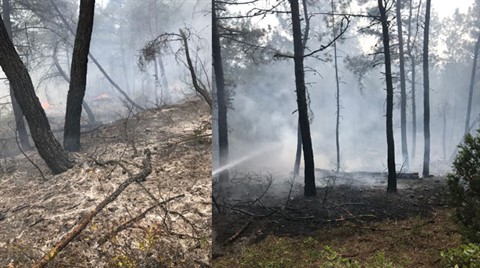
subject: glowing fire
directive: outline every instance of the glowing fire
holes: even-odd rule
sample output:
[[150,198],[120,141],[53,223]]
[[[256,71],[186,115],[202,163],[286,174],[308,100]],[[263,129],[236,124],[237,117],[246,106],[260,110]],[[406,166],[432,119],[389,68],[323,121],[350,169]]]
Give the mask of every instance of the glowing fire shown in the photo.
[[41,103],[41,107],[45,110],[50,108],[50,104],[46,101],[42,102]]
[[93,99],[95,100],[110,99],[111,97],[105,93],[104,93],[100,95],[99,95]]

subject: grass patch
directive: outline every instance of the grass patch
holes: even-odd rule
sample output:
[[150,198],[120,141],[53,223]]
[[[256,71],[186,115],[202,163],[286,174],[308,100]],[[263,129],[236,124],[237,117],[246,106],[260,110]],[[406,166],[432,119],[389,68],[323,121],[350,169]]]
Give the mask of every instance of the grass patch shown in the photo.
[[213,260],[213,267],[313,267],[441,267],[442,261],[441,252],[460,245],[460,237],[450,218],[452,211],[448,209],[444,209],[437,212],[435,216],[428,218],[415,217],[400,221],[388,221],[359,224],[345,223],[339,226],[319,229],[315,235],[307,236],[284,237],[269,235],[259,243],[245,246],[238,252],[218,258]]

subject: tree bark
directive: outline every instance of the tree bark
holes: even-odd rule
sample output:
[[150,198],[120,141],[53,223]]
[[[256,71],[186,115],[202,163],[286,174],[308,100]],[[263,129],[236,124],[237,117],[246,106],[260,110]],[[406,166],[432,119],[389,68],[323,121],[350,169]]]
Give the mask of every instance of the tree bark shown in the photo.
[[426,9],[425,20],[424,35],[423,56],[424,90],[424,147],[423,173],[423,177],[425,178],[429,176],[430,150],[430,112],[429,89],[429,32],[430,16],[431,0],[426,0]]
[[19,105],[24,113],[26,119],[29,124],[32,138],[39,153],[53,173],[57,174],[65,171],[73,166],[73,162],[69,158],[67,154],[55,138],[50,128],[49,122],[37,96],[35,94],[34,86],[26,68],[16,51],[9,37],[2,19],[0,17],[0,52],[0,64],[9,81]]
[[304,156],[305,181],[304,194],[307,197],[315,196],[316,192],[314,168],[314,160],[310,130],[305,84],[303,56],[302,34],[301,30],[299,8],[298,0],[290,0],[293,34],[294,51],[295,73],[295,80],[297,97],[297,101],[299,118]]
[[404,49],[403,40],[402,24],[401,13],[401,0],[396,0],[396,15],[398,36],[399,56],[400,71],[401,103],[400,107],[401,109],[401,131],[402,153],[404,165],[408,171],[409,166],[409,162],[407,140],[406,105],[407,100],[406,93],[405,65]]
[[[223,167],[227,165],[229,161],[228,125],[227,118],[227,101],[225,91],[225,86],[223,66],[222,58],[221,54],[220,37],[218,30],[217,20],[216,18],[215,1],[212,1],[212,51],[214,72],[215,80],[214,85],[216,88],[218,116],[218,131],[219,153],[219,168]],[[229,181],[229,176],[228,169],[226,169],[219,174],[219,181],[222,183]]]
[[[70,84],[70,78],[67,74],[63,69],[58,59],[57,52],[57,45],[56,43],[54,47],[53,56],[54,64],[62,78],[69,84]],[[82,104],[82,106],[86,113],[89,120],[91,126],[95,128],[96,122],[96,120],[92,110],[91,109],[86,101],[84,100]]]
[[76,35],[74,44],[74,48],[71,67],[70,84],[67,99],[64,133],[64,148],[68,151],[80,151],[80,125],[83,99],[85,94],[87,77],[88,57],[93,26],[95,4],[95,0],[81,0],[80,7],[79,17]]
[[471,118],[472,102],[473,94],[476,77],[477,67],[478,56],[480,48],[480,32],[479,34],[476,42],[473,61],[471,76],[468,101],[466,118],[465,125],[465,130],[464,134],[466,135],[469,131],[470,119]]
[[[299,173],[302,151],[302,144],[301,129],[300,124],[298,121],[297,134],[297,144],[295,158],[294,168],[293,175],[294,173],[294,178],[298,177]],[[302,0],[304,17],[305,19],[305,27],[302,42],[302,55],[304,55],[304,52],[309,38],[310,24],[310,19],[308,15],[308,6],[306,0]]]
[[[13,111],[15,120],[16,130],[18,133],[21,148],[26,151],[30,149],[31,147],[29,140],[28,133],[25,123],[23,113],[14,95],[14,90],[10,86],[10,94],[12,106]],[[10,17],[11,9],[10,4],[10,0],[3,0],[3,16],[5,24],[6,29],[9,37],[13,44],[12,27]]]
[[380,13],[381,19],[383,37],[383,41],[385,64],[385,71],[387,91],[386,108],[386,127],[387,149],[388,180],[387,187],[387,192],[396,192],[397,190],[396,172],[395,165],[395,149],[393,131],[393,86],[391,66],[390,46],[389,41],[388,23],[387,18],[386,10],[383,4],[383,0],[378,0],[378,5]]

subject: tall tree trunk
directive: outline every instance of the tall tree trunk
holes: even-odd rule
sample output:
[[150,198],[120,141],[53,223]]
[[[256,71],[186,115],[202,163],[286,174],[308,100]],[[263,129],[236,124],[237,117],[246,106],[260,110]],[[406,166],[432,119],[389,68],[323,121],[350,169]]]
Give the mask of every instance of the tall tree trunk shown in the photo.
[[87,78],[88,57],[93,26],[95,4],[95,0],[81,0],[80,7],[79,17],[75,40],[71,67],[70,84],[67,99],[64,133],[64,148],[68,151],[80,151],[80,125],[83,99],[85,94]]
[[399,48],[400,72],[401,99],[401,106],[400,104],[401,112],[401,133],[402,149],[403,163],[407,170],[409,169],[409,162],[407,140],[406,103],[407,102],[406,91],[405,66],[404,48],[403,41],[402,23],[401,12],[401,0],[396,0],[396,15],[398,36]]
[[314,160],[310,130],[305,84],[303,56],[302,34],[301,30],[299,8],[298,0],[290,0],[293,34],[294,51],[295,73],[295,79],[297,98],[298,111],[304,156],[305,181],[304,194],[307,197],[315,196],[316,192],[314,166]]
[[[53,57],[54,64],[62,78],[69,84],[70,84],[70,78],[67,74],[63,69],[58,59],[57,52],[58,48],[58,44],[57,42],[54,46]],[[95,127],[96,123],[95,117],[92,110],[91,109],[86,101],[84,100],[82,104],[82,106],[87,115],[89,122],[92,127]]]
[[[336,41],[335,40],[333,44],[334,56],[335,79],[336,83],[336,128],[335,133],[336,131],[336,152],[337,160],[336,171],[339,172],[340,168],[340,146],[339,137],[340,115],[340,87],[338,70],[337,47]],[[335,20],[335,16],[333,14],[332,18],[332,22],[333,38],[337,37],[336,36]],[[334,0],[332,0],[331,3],[332,13],[336,12],[335,11]]]
[[429,32],[430,16],[431,0],[426,0],[426,11],[425,18],[424,37],[423,56],[424,90],[424,149],[423,172],[423,177],[425,178],[429,176],[430,152],[430,112],[429,89]]
[[[28,134],[25,123],[23,113],[14,95],[14,90],[10,87],[10,94],[13,111],[15,120],[16,130],[18,134],[20,145],[23,150],[29,150],[31,147],[29,140]],[[3,0],[3,17],[5,21],[5,26],[9,37],[13,42],[12,31],[12,27],[10,17],[10,11],[11,9],[10,4],[10,0]]]
[[395,151],[393,131],[393,86],[391,66],[390,46],[389,41],[388,23],[387,18],[386,10],[383,4],[383,0],[378,0],[378,5],[380,13],[381,19],[383,38],[384,53],[385,63],[385,72],[387,88],[386,109],[386,127],[387,149],[388,180],[387,187],[387,192],[396,192],[397,190],[396,174],[395,165]]
[[73,162],[69,158],[67,154],[55,138],[50,128],[49,122],[37,96],[35,94],[34,86],[26,68],[16,51],[8,35],[2,19],[0,17],[0,52],[0,64],[9,81],[19,105],[24,113],[26,119],[29,124],[32,138],[39,153],[53,173],[57,174],[65,171],[73,166]]
[[[212,1],[212,51],[215,80],[214,85],[216,87],[218,114],[218,131],[219,153],[219,167],[224,167],[228,164],[229,160],[228,131],[227,116],[227,102],[225,88],[223,65],[221,53],[220,38],[217,22],[215,6],[215,1]],[[219,179],[222,184],[229,180],[229,174],[227,168],[219,174]]]
[[[300,123],[298,121],[297,134],[297,144],[295,156],[294,170],[293,174],[295,179],[299,174],[302,151],[302,140]],[[306,0],[302,0],[303,10],[305,21],[305,27],[302,42],[302,55],[303,55],[309,38],[310,24],[310,19],[308,15],[308,7],[307,2]]]
[[480,48],[480,32],[479,34],[476,42],[473,61],[471,76],[468,101],[466,118],[465,125],[465,130],[464,134],[466,135],[469,131],[470,121],[472,106],[472,101],[475,82],[476,78],[475,80],[477,70],[477,66],[478,56]]

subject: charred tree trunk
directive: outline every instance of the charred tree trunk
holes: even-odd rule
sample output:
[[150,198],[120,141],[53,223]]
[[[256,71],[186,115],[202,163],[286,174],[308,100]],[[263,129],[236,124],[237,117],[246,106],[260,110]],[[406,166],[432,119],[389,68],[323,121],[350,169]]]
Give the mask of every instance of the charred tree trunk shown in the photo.
[[314,168],[314,159],[310,131],[307,102],[305,84],[303,56],[302,34],[301,30],[299,8],[298,0],[290,0],[293,33],[294,51],[295,73],[295,78],[298,110],[302,141],[304,156],[305,181],[304,194],[307,197],[315,196],[316,192]]
[[73,166],[73,162],[69,158],[67,154],[55,138],[50,128],[49,122],[37,96],[35,94],[34,86],[26,68],[16,51],[8,35],[2,19],[0,17],[0,52],[0,64],[9,81],[19,105],[24,113],[26,119],[29,124],[32,138],[39,153],[53,173],[57,174],[65,171]]
[[405,67],[405,59],[404,54],[403,35],[402,29],[401,8],[401,0],[396,0],[396,16],[397,24],[399,53],[400,73],[401,100],[400,111],[401,109],[401,134],[402,150],[403,162],[408,171],[409,165],[408,148],[407,143],[406,108],[407,97],[406,96],[406,90]]
[[[227,116],[227,101],[226,97],[224,75],[222,58],[221,54],[220,37],[218,30],[216,15],[215,4],[212,0],[212,50],[214,73],[215,78],[214,81],[214,86],[216,87],[218,114],[218,131],[219,153],[219,166],[223,167],[227,165],[229,160],[228,131]],[[221,183],[227,182],[229,179],[228,169],[226,169],[219,174],[219,179]]]
[[464,134],[466,135],[469,131],[470,122],[472,106],[472,102],[474,87],[476,79],[475,80],[477,70],[477,66],[478,56],[480,48],[480,32],[479,34],[476,42],[473,61],[471,77],[469,91],[466,119],[465,124],[465,130]]
[[[29,142],[27,129],[25,124],[24,117],[23,113],[14,95],[14,90],[10,86],[10,94],[13,112],[14,114],[16,129],[19,139],[21,148],[24,150],[28,150],[32,147]],[[10,18],[10,0],[3,0],[3,17],[5,21],[5,27],[9,37],[13,42],[11,21]]]
[[64,133],[64,148],[68,151],[80,151],[80,122],[82,109],[82,105],[86,88],[87,75],[88,57],[93,26],[95,4],[95,0],[81,0],[79,17],[76,35],[74,44],[74,48],[71,67],[70,84],[67,99]]
[[430,152],[430,112],[429,89],[429,32],[430,16],[431,0],[426,0],[426,8],[425,21],[424,34],[423,57],[424,95],[424,149],[423,172],[423,177],[425,178],[429,176]]
[[[294,173],[294,178],[298,177],[299,173],[302,151],[302,140],[300,122],[298,122],[297,133],[297,144],[295,157],[294,170],[293,175]],[[303,10],[305,21],[305,26],[302,43],[302,56],[304,53],[309,37],[310,23],[310,19],[308,15],[308,6],[306,0],[302,1],[303,6]]]
[[386,113],[386,127],[387,149],[388,180],[387,188],[387,192],[397,192],[397,186],[395,164],[395,151],[393,131],[393,85],[391,67],[390,47],[389,40],[388,24],[386,10],[383,4],[383,0],[378,0],[378,5],[380,13],[382,27],[383,39],[384,54],[385,62],[385,72],[387,88]]
[[[58,44],[55,44],[53,54],[53,58],[54,64],[62,78],[69,84],[70,84],[70,78],[67,74],[63,69],[58,59],[57,52],[57,48]],[[95,117],[92,111],[86,101],[84,100],[82,104],[82,106],[86,113],[89,120],[91,126],[93,127],[97,124],[96,123]]]

